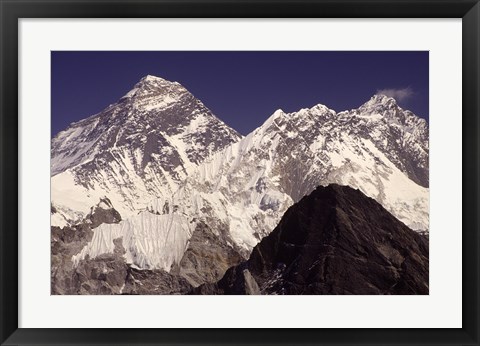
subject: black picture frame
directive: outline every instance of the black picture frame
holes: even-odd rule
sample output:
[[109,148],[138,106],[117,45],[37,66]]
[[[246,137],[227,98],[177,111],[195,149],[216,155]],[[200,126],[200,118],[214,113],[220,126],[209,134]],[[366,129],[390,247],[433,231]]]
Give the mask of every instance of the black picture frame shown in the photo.
[[[368,344],[424,345],[479,345],[479,219],[478,215],[479,177],[479,145],[480,137],[479,124],[480,6],[477,0],[292,0],[223,0],[139,0],[98,0],[0,0],[1,23],[0,134],[0,281],[0,341],[2,345],[108,345],[132,345],[136,344],[161,345],[265,345],[269,344],[290,345],[345,345]],[[235,18],[239,17],[288,18],[324,17],[329,18],[462,18],[463,109],[462,120],[463,190],[462,230],[463,295],[462,307],[463,328],[457,329],[212,329],[18,329],[18,135],[18,18],[141,18],[210,17]]]

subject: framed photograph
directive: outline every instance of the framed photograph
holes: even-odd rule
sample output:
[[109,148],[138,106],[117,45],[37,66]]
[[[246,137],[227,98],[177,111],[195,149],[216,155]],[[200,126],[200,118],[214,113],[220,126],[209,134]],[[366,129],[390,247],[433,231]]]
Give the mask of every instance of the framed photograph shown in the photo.
[[300,344],[426,344],[478,345],[478,272],[479,24],[480,6],[477,1],[294,1],[150,1],[39,1],[29,2],[1,1],[2,34],[1,47],[1,289],[0,340],[2,345],[45,344],[183,344]]

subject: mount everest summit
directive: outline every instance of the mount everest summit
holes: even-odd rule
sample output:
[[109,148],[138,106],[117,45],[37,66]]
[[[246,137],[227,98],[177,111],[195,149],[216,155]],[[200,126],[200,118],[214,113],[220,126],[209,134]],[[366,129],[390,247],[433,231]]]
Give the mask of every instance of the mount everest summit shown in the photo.
[[[253,248],[276,227],[287,209],[320,186],[334,184],[347,185],[374,199],[405,225],[416,231],[428,231],[429,189],[429,149],[428,126],[425,120],[399,107],[393,98],[378,94],[356,109],[337,113],[321,104],[288,114],[279,109],[258,128],[244,137],[226,125],[180,84],[148,75],[139,81],[131,91],[101,112],[71,125],[52,140],[51,172],[52,200],[52,227],[59,236],[53,238],[62,242],[52,281],[58,280],[57,293],[78,293],[65,288],[72,282],[64,278],[72,273],[60,267],[85,268],[85,263],[116,255],[116,260],[145,275],[147,270],[184,289],[219,280],[227,269],[248,258]],[[78,232],[79,228],[88,235],[70,245],[68,232]],[[136,293],[126,290],[120,283],[113,293]]]
[[240,139],[240,135],[217,118],[198,100],[178,83],[172,83],[157,77],[146,76],[137,83],[134,88],[117,102],[99,113],[69,126],[66,130],[59,133],[52,141],[51,161],[52,189],[52,202],[59,212],[57,225],[80,221],[98,201],[105,196],[111,200],[117,210],[125,217],[145,208],[151,198],[171,194],[177,190],[180,184],[188,176],[187,169],[197,165],[213,153]]

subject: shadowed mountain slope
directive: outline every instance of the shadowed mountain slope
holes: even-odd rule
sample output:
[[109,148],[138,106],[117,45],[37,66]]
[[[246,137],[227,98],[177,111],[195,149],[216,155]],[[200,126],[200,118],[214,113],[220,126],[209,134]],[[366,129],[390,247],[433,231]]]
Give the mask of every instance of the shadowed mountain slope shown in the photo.
[[249,260],[229,269],[221,280],[215,284],[202,285],[193,292],[197,294],[379,294],[429,294],[429,254],[427,238],[411,230],[385,210],[380,204],[357,190],[344,186],[330,185],[326,187],[320,187],[291,207],[285,214],[277,227],[254,248]]

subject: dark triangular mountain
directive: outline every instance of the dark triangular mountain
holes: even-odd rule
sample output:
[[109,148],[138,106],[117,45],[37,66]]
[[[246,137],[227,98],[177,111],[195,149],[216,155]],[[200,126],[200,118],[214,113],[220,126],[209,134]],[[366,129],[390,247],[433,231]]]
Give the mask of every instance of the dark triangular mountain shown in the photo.
[[320,187],[291,207],[285,214],[277,227],[254,248],[249,260],[228,270],[225,275],[217,284],[203,285],[196,289],[195,293],[204,294],[382,294],[429,294],[429,260],[428,239],[410,229],[390,214],[377,202],[359,191],[346,186],[330,185],[326,187]]

